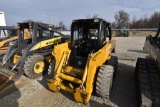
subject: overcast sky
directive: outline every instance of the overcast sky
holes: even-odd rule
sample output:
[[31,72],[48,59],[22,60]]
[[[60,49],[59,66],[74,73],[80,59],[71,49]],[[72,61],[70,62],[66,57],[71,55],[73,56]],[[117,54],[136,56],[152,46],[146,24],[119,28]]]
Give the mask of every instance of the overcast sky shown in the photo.
[[85,18],[89,15],[92,16],[95,14],[99,14],[99,17],[104,19],[110,22],[114,22],[114,15],[118,10],[122,10],[122,9],[126,12],[130,14],[130,19],[132,20],[134,15],[135,15],[137,19],[141,17],[148,16],[152,14],[156,11],[160,12],[160,0],[1,0],[0,5],[0,11],[1,11],[5,12],[6,24],[9,25],[16,25],[17,22],[22,22],[20,21],[31,19],[35,21],[40,21],[46,23],[51,23],[53,22],[57,26],[59,21],[63,21],[65,25],[66,25],[68,29],[70,25],[72,21],[72,20],[76,19]]

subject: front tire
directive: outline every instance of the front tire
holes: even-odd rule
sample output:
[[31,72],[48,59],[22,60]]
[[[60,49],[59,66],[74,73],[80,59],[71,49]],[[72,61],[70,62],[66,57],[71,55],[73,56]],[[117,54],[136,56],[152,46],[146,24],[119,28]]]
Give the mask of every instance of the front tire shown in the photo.
[[96,94],[101,97],[104,98],[110,99],[108,98],[110,98],[111,88],[112,90],[113,75],[114,70],[113,66],[109,65],[102,65],[99,70],[97,77],[96,86]]
[[25,62],[24,65],[24,69],[23,69],[25,74],[30,78],[34,79],[42,76],[44,71],[45,71],[45,64],[44,57],[40,55],[32,55],[27,57]]

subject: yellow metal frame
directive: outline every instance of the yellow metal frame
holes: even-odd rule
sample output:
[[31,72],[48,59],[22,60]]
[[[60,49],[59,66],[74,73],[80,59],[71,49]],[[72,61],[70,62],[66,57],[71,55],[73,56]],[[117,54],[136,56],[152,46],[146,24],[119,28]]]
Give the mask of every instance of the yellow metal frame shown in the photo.
[[[53,56],[55,57],[56,63],[54,71],[54,75],[53,79],[49,79],[48,81],[48,85],[51,90],[57,92],[61,89],[69,92],[74,94],[75,100],[78,102],[84,103],[88,103],[90,99],[93,88],[95,77],[96,72],[98,68],[99,67],[105,63],[106,61],[110,59],[110,54],[115,47],[115,44],[116,40],[114,37],[111,41],[107,42],[106,43],[103,47],[96,52],[88,55],[87,63],[86,64],[85,69],[81,69],[75,68],[71,66],[68,66],[68,60],[70,56],[71,51],[69,48],[70,42],[67,42],[54,47],[54,49],[52,53]],[[73,87],[70,83],[69,86],[65,86],[63,83],[64,80],[79,84],[79,87]],[[71,73],[76,74],[82,77],[82,79],[80,79],[70,75],[67,75],[67,73]],[[77,73],[75,72],[80,71]]]
[[13,60],[14,65],[21,57],[22,56],[20,56],[16,54],[15,53]]

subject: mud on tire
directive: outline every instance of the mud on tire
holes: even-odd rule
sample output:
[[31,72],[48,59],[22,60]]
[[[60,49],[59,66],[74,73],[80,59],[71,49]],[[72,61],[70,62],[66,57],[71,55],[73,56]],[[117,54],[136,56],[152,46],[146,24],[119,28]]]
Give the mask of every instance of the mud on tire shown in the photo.
[[97,75],[96,88],[96,94],[101,97],[109,99],[110,97],[111,90],[112,86],[113,78],[113,74],[114,70],[113,66],[109,65],[102,65],[99,70]]

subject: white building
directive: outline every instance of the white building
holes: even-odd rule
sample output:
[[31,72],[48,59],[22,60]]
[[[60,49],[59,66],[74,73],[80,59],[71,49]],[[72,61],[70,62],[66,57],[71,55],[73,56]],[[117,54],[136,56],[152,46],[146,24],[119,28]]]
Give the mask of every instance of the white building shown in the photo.
[[[4,14],[5,13],[0,11],[0,26],[6,26],[5,18]],[[4,38],[5,36],[3,31],[1,29],[0,31],[0,38]],[[6,31],[5,33],[7,33]]]
[[0,11],[0,26],[6,26],[5,18],[4,14],[5,13]]

